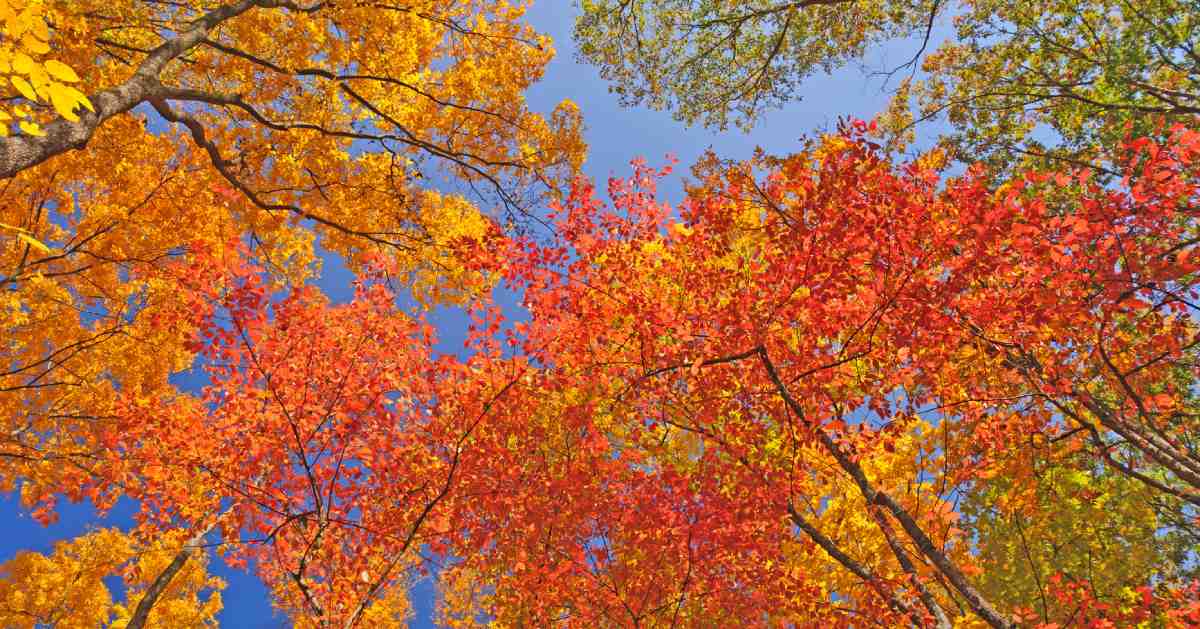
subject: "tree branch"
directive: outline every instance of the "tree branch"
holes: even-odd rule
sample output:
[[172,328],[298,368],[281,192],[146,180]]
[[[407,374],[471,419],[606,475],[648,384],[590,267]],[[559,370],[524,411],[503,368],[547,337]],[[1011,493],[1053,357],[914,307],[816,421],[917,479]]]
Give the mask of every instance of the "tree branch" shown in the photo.
[[240,0],[205,13],[176,37],[168,39],[152,50],[129,79],[122,83],[89,96],[95,112],[82,111],[78,123],[60,118],[46,125],[44,136],[14,135],[0,139],[0,178],[9,178],[24,170],[62,153],[83,148],[102,124],[112,117],[124,113],[155,96],[161,87],[159,76],[168,64],[204,40],[217,25],[256,6],[270,6],[277,3],[272,0]]
[[[969,581],[951,559],[941,552],[911,515],[887,493],[874,487],[859,464],[855,462],[827,432],[814,425],[813,430],[820,443],[835,459],[841,468],[852,477],[869,504],[879,505],[887,509],[901,525],[920,551],[941,571],[967,601],[973,611],[995,629],[1012,629],[1015,625],[999,613],[995,608]],[[806,421],[803,407],[792,397],[765,350],[760,347],[759,356],[778,392],[788,407],[802,420]]]

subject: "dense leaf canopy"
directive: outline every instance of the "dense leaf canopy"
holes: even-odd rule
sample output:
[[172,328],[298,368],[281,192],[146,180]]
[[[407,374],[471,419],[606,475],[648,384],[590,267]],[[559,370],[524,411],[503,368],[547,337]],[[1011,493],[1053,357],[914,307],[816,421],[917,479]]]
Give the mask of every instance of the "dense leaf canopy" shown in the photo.
[[[425,575],[437,579],[439,622],[450,627],[1200,627],[1200,140],[1195,107],[1194,5],[1177,2],[893,3],[844,0],[787,2],[600,0],[583,3],[575,36],[625,100],[672,108],[686,121],[748,124],[795,94],[805,76],[854,60],[883,39],[925,31],[952,12],[958,29],[875,122],[849,120],[783,154],[729,160],[710,153],[694,165],[682,203],[664,203],[656,187],[673,173],[635,160],[632,177],[610,179],[605,201],[581,174],[582,116],[569,101],[543,116],[523,100],[554,51],[524,20],[525,3],[437,0],[400,4],[322,0],[0,0],[0,438],[0,487],[47,524],[62,500],[89,500],[103,512],[123,500],[137,512],[130,530],[97,529],[0,563],[0,625],[16,627],[215,627],[222,602],[215,562],[254,573],[276,607],[295,627],[400,627],[412,616],[411,585]],[[921,128],[915,118],[944,113],[958,130],[909,160],[891,149]],[[444,306],[467,313],[462,351],[441,349]],[[337,255],[351,271],[346,300],[332,300],[321,264]],[[499,291],[520,296],[520,308],[504,308]]]

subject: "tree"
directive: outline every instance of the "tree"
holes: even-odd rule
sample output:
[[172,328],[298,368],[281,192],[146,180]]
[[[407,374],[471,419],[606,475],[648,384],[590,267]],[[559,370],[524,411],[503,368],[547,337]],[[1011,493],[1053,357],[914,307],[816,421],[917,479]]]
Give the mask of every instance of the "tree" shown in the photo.
[[574,31],[581,58],[596,66],[625,104],[645,104],[657,109],[670,109],[678,119],[723,129],[731,122],[748,129],[764,112],[796,98],[804,79],[819,71],[827,71],[860,57],[870,45],[893,37],[905,35],[928,23],[940,2],[921,0],[886,2],[871,0],[759,0],[733,3],[716,0],[585,0]]
[[[41,490],[37,461],[70,453],[86,455],[91,423],[110,415],[111,387],[165,385],[166,374],[188,365],[192,355],[181,347],[186,331],[168,330],[152,336],[142,323],[173,296],[156,267],[194,251],[223,250],[232,239],[247,238],[280,281],[299,282],[319,271],[313,241],[348,258],[352,266],[381,249],[405,262],[397,272],[416,274],[421,295],[451,299],[465,278],[455,277],[451,240],[484,234],[491,223],[464,197],[421,187],[439,165],[468,185],[493,185],[499,203],[518,213],[526,183],[553,183],[581,160],[576,113],[568,102],[549,121],[527,110],[520,95],[550,57],[549,43],[518,22],[523,6],[436,2],[420,10],[330,3],[240,2],[214,9],[205,3],[5,3],[5,54],[14,59],[13,102],[31,129],[3,139],[4,207],[4,366],[0,402],[8,422],[4,484],[23,477],[31,494],[50,494],[75,483],[52,477]],[[62,106],[59,81],[78,76],[92,109]],[[184,134],[160,127],[174,121]]]
[[[169,532],[154,543],[143,542],[113,529],[100,529],[71,540],[58,542],[50,555],[24,551],[0,567],[0,617],[6,627],[27,628],[51,626],[68,628],[129,627],[132,616],[155,579],[175,553],[173,546],[180,541],[179,532]],[[163,591],[154,620],[146,627],[216,627],[215,615],[222,607],[220,592],[225,583],[206,574],[206,561],[202,558],[188,564]],[[104,579],[120,577],[126,592],[126,603],[115,603]]]
[[1127,135],[1152,136],[1161,120],[1193,126],[1199,105],[1196,21],[1199,16],[1193,3],[1174,0],[1063,2],[1015,3],[973,0],[955,17],[956,35],[923,61],[926,79],[900,85],[888,120],[893,131],[910,140],[913,122],[945,116],[956,131],[942,140],[965,162],[984,161],[997,173],[1019,167],[1060,168],[1055,162],[1120,170],[1120,144]]
[[[191,283],[201,277],[217,282],[248,257],[265,267],[271,287],[298,286],[319,274],[321,255],[339,254],[354,271],[383,254],[396,281],[424,303],[460,300],[483,284],[457,261],[458,242],[486,237],[499,219],[519,224],[530,206],[552,196],[583,160],[578,112],[568,101],[547,117],[528,110],[522,95],[554,53],[548,40],[521,22],[526,3],[435,1],[411,5],[275,0],[200,2],[9,0],[0,4],[0,63],[6,104],[0,112],[6,136],[0,139],[0,329],[0,489],[20,488],[25,503],[42,519],[53,519],[55,499],[90,499],[103,509],[149,482],[154,473],[140,468],[99,481],[127,393],[134,391],[149,398],[177,393],[167,377],[193,366],[201,345],[192,344],[205,304]],[[188,513],[192,534],[208,531],[218,513]],[[189,277],[180,275],[200,259],[212,264]]]
[[[0,397],[0,481],[48,521],[60,495],[108,508],[121,496],[136,502],[138,526],[128,534],[102,530],[7,564],[0,591],[12,621],[139,627],[212,624],[218,584],[204,575],[210,537],[227,563],[252,568],[297,627],[398,626],[409,614],[408,587],[419,574],[439,573],[442,619],[456,626],[958,626],[1200,624],[1195,548],[1200,500],[1197,295],[1200,135],[1186,123],[1162,124],[1109,147],[1111,179],[1056,163],[1048,172],[974,170],[946,180],[944,149],[898,164],[864,138],[880,130],[858,121],[792,155],[729,163],[710,155],[697,166],[687,202],[675,210],[654,198],[660,172],[638,163],[632,179],[611,181],[609,206],[582,179],[558,196],[582,158],[577,113],[568,105],[546,119],[527,111],[520,94],[550,58],[548,44],[519,23],[524,5],[433,0],[421,6],[279,0],[204,2],[8,2],[0,4],[8,137],[0,138],[4,252]],[[596,49],[619,66],[629,50],[661,63],[668,51],[726,50],[731,82],[695,96],[697,117],[746,97],[743,121],[762,110],[754,90],[861,50],[876,39],[932,23],[939,5],[796,4],[747,4],[587,5],[595,39],[628,21],[644,47]],[[427,305],[457,303],[472,317],[462,355],[439,353]],[[355,274],[353,298],[336,304],[313,285],[322,255],[341,255]],[[501,280],[521,294],[528,317],[506,317],[490,291]],[[549,234],[521,229],[529,204],[553,200]],[[650,76],[705,88],[699,63]],[[115,605],[103,579],[125,576],[128,600]],[[176,387],[168,377],[188,368],[203,387]]]
[[[51,51],[50,24],[60,19],[63,15],[47,4],[19,0],[5,0],[0,6],[0,20],[3,20],[4,43],[0,45],[0,66],[7,75],[4,85],[13,87],[31,105],[51,104],[55,114],[72,121],[80,120],[74,111],[78,108],[95,109],[81,91],[68,84],[78,82],[79,78],[74,69],[57,59],[47,58],[35,61],[34,57],[42,57]],[[21,104],[0,112],[0,120],[6,123],[0,134],[7,136],[10,132],[11,121],[16,120],[21,132],[33,135],[43,134],[40,125],[31,120],[38,114],[28,105]]]
[[[983,626],[1104,621],[1186,627],[1200,611],[1188,564],[1196,527],[1192,390],[1173,383],[1194,376],[1195,220],[1197,134],[1179,126],[1168,145],[1132,141],[1125,189],[1115,191],[1087,179],[1036,175],[993,192],[980,172],[941,184],[937,154],[896,167],[862,139],[865,124],[792,156],[733,164],[707,159],[678,221],[652,194],[659,173],[641,166],[632,180],[612,182],[610,210],[581,182],[554,218],[559,241],[493,233],[486,242],[466,241],[462,256],[472,276],[498,272],[522,288],[532,319],[505,330],[495,305],[476,297],[470,358],[435,357],[429,325],[395,309],[394,261],[380,257],[349,304],[331,307],[313,289],[297,288],[276,302],[263,269],[199,259],[176,273],[191,297],[159,322],[199,317],[194,344],[208,357],[210,385],[201,398],[126,390],[93,481],[96,492],[131,478],[145,518],[162,526],[197,529],[216,515],[233,560],[253,560],[281,606],[302,626],[355,625],[372,616],[397,622],[409,571],[436,564],[446,587],[441,615],[450,624],[625,626],[649,624],[753,624]],[[1074,205],[1050,208],[1038,188],[1049,183],[1077,189]],[[1094,557],[1098,548],[1137,556],[1135,564]]]
[[[1025,601],[1022,617],[1031,621],[1070,626],[1079,609],[1061,604],[1055,595],[1062,591],[1060,583],[1070,580],[1085,586],[1096,601],[1123,605],[1139,595],[1133,588],[1160,579],[1181,579],[1196,575],[1186,552],[1194,546],[1195,526],[1176,526],[1156,512],[1157,491],[1111,468],[1094,466],[1095,457],[1082,452],[1065,461],[1038,461],[1026,473],[994,475],[965,496],[961,509],[972,531],[977,532],[981,565],[980,589],[1001,601]],[[1181,511],[1177,503],[1171,509]]]
[[273,594],[276,606],[302,627],[391,626],[408,615],[407,584],[421,562],[418,547],[454,533],[447,511],[461,477],[477,469],[484,453],[468,446],[474,433],[522,372],[521,363],[472,361],[465,363],[432,354],[433,328],[418,317],[396,310],[397,294],[385,279],[399,264],[384,259],[358,282],[353,301],[333,307],[312,287],[299,288],[280,300],[273,299],[264,269],[243,264],[223,270],[219,262],[197,256],[179,273],[192,300],[158,320],[164,326],[174,317],[198,317],[198,332],[189,342],[204,356],[209,383],[199,397],[175,391],[128,388],[117,399],[114,422],[98,437],[105,447],[96,457],[85,487],[100,494],[118,490],[139,502],[146,526],[220,532],[224,560],[236,566],[252,563]]
[[[914,141],[916,124],[937,118],[948,121],[955,131],[940,139],[962,163],[987,162],[994,173],[1007,179],[1031,167],[1068,167],[1083,164],[1119,171],[1117,148],[1126,135],[1150,136],[1158,118],[1191,125],[1197,111],[1196,6],[1187,0],[1048,2],[1018,3],[989,0],[880,2],[856,0],[721,2],[702,0],[593,0],[585,2],[574,32],[582,59],[594,65],[626,103],[670,109],[679,120],[723,129],[731,122],[748,129],[766,112],[804,95],[803,79],[861,58],[870,45],[905,37],[916,38],[912,60],[884,71],[901,79],[880,127],[896,149]],[[955,35],[923,58],[939,19],[953,16]]]
[[[1168,144],[1130,143],[1126,188],[1111,190],[1078,173],[1013,181],[995,193],[980,172],[941,185],[936,155],[895,167],[861,138],[864,125],[785,158],[760,157],[747,165],[705,161],[678,221],[653,195],[656,172],[646,168],[610,186],[611,208],[593,200],[590,186],[580,185],[556,217],[561,240],[547,245],[528,240],[485,255],[523,286],[532,316],[525,348],[560,386],[535,398],[565,431],[510,445],[528,463],[490,488],[510,494],[531,486],[500,529],[505,541],[459,551],[462,572],[446,599],[446,617],[465,623],[481,613],[509,624],[641,625],[742,623],[859,626],[863,623],[1008,627],[1029,622],[1156,622],[1181,627],[1200,618],[1200,603],[1188,579],[1196,525],[1195,415],[1187,411],[1195,367],[1196,133],[1177,126]],[[1075,186],[1074,204],[1052,208],[1038,191],[1046,184]],[[1098,549],[1140,557],[1133,564],[1088,557]],[[1148,497],[1169,500],[1177,518],[1164,521]],[[1016,573],[1012,548],[1040,568]]]

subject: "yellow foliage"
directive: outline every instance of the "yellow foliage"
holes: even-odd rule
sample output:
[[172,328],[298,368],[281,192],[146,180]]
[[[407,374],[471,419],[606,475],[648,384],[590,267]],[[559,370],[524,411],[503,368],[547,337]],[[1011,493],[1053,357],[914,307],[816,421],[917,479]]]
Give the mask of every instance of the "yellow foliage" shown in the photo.
[[[0,489],[13,490],[19,481],[27,504],[47,503],[63,490],[75,497],[91,463],[81,455],[95,448],[119,391],[169,391],[168,375],[192,366],[193,354],[185,345],[195,331],[187,285],[164,269],[208,256],[219,266],[247,252],[270,273],[273,288],[302,284],[319,276],[324,252],[339,254],[354,273],[382,260],[393,276],[408,279],[413,296],[423,304],[460,301],[493,281],[469,270],[463,254],[487,237],[496,215],[517,208],[489,206],[492,201],[542,200],[575,175],[584,155],[579,109],[567,101],[548,114],[530,111],[523,94],[554,54],[548,40],[522,21],[528,2],[433,0],[415,9],[393,4],[323,3],[313,12],[261,5],[227,19],[155,77],[164,87],[241,100],[244,109],[180,97],[164,99],[171,112],[192,117],[224,161],[216,161],[183,125],[165,123],[146,101],[131,111],[103,120],[82,149],[63,152],[15,174],[0,191],[0,332],[6,373],[0,377],[1,456]],[[0,0],[0,80],[16,98],[0,109],[0,124],[29,133],[45,132],[57,118],[71,119],[91,104],[81,96],[124,85],[149,51],[190,27],[217,5],[204,0],[152,4],[135,0]],[[471,199],[451,191],[480,190]],[[114,496],[88,496],[103,503]]]
[[429,209],[419,218],[419,228],[414,233],[412,247],[396,257],[401,267],[411,274],[411,291],[417,300],[426,305],[460,302],[474,292],[491,287],[488,278],[464,268],[458,253],[462,248],[481,244],[492,226],[492,222],[462,196],[443,194],[429,189],[418,192],[421,205]]
[[[31,103],[49,103],[55,113],[70,121],[78,121],[77,108],[95,109],[92,104],[80,90],[68,84],[81,81],[78,75],[69,65],[48,56],[52,51],[50,44],[52,36],[47,22],[60,23],[66,16],[45,0],[0,0],[0,87],[10,85]],[[31,135],[44,135],[36,119],[40,117],[30,107],[21,105],[5,105],[0,110],[0,136],[10,135],[10,121],[16,121],[22,131]]]
[[[71,540],[56,543],[52,554],[22,552],[0,567],[0,625],[14,629],[54,626],[63,629],[121,628],[125,626],[146,589],[171,562],[182,543],[183,536],[176,532],[148,545],[114,529],[101,529]],[[164,629],[216,627],[215,615],[221,608],[222,581],[206,574],[206,560],[191,558],[174,577],[153,609],[146,626]],[[115,603],[103,578],[122,577],[128,592],[127,602]]]

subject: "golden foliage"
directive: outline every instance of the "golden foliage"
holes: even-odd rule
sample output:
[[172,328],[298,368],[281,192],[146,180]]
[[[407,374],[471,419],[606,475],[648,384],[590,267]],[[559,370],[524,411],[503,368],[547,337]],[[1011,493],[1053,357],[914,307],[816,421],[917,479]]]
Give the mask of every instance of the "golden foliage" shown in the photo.
[[[0,567],[0,625],[16,629],[52,626],[70,629],[123,628],[147,588],[174,558],[183,536],[177,533],[165,535],[155,542],[145,543],[114,529],[100,529],[71,540],[57,542],[52,553],[22,552]],[[147,626],[164,629],[216,627],[215,617],[222,605],[220,591],[225,586],[221,580],[207,575],[205,560],[190,560],[172,580],[156,605]],[[127,594],[125,602],[116,602],[105,581],[109,577],[123,580]]]

